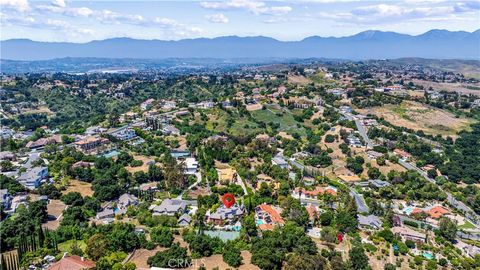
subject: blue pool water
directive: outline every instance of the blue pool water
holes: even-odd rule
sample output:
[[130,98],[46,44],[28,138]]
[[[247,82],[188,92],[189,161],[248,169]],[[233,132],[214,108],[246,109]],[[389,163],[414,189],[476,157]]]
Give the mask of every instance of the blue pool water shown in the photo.
[[430,260],[434,258],[433,254],[432,254],[428,252],[423,252],[423,254],[422,255],[426,258]]
[[414,208],[412,207],[407,207],[403,209],[403,211],[406,215],[410,215],[412,212]]
[[265,224],[264,223],[264,221],[259,219],[257,221],[256,219],[256,224],[259,225]]
[[111,158],[116,156],[120,154],[117,150],[113,150],[107,153],[103,154],[103,156],[107,158]]

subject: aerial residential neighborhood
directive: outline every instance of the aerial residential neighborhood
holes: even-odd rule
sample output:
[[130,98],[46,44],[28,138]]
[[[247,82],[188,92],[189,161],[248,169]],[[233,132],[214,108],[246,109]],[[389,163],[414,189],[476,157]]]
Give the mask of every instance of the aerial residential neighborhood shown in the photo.
[[0,81],[0,270],[323,270],[480,270],[480,7],[478,1],[410,0],[375,1],[357,0],[257,0],[153,1],[1,0]]

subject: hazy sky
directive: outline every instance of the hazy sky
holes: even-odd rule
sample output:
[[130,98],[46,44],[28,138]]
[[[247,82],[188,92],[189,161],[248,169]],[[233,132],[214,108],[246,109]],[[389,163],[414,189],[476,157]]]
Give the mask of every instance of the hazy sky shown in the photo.
[[368,30],[392,31],[410,34],[419,34],[432,29],[462,30],[471,32],[480,28],[480,0],[470,1],[418,0],[378,1],[339,0],[290,0],[268,1],[245,0],[207,1],[152,1],[94,0],[93,1],[69,0],[38,1],[32,0],[0,0],[1,40],[16,38],[26,38],[42,41],[60,41],[81,42],[116,37],[128,37],[144,39],[176,39],[203,37],[212,37],[229,35],[248,36],[262,35],[276,38],[280,40],[299,40],[305,37],[314,35],[325,36],[345,36]]

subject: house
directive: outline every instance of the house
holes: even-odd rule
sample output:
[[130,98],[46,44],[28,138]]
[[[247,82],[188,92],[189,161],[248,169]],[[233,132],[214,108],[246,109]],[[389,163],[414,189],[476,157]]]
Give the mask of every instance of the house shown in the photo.
[[377,188],[381,188],[389,186],[391,184],[388,182],[377,179],[373,180],[370,180],[368,181],[370,185],[371,185]]
[[62,140],[61,135],[54,135],[48,138],[41,138],[35,141],[29,141],[26,145],[27,148],[33,149],[37,148],[44,147],[49,144],[57,144],[62,143]]
[[228,209],[225,205],[221,205],[221,206],[217,208],[215,212],[211,214],[207,213],[209,223],[213,223],[217,225],[222,225],[226,222],[237,220],[237,219],[245,214],[245,208],[243,205],[237,206],[239,205],[235,204],[234,205],[229,208]]
[[31,190],[35,189],[40,185],[41,181],[47,177],[48,175],[48,168],[46,167],[35,167],[25,172],[19,176],[16,180],[26,188]]
[[255,217],[256,223],[258,226],[260,230],[273,230],[273,228],[277,225],[282,226],[286,223],[285,222],[281,216],[281,214],[280,216],[281,210],[278,208],[265,203],[261,204],[255,208]]
[[122,141],[126,141],[134,139],[136,137],[137,137],[135,130],[131,129],[132,128],[128,128],[126,129],[122,129],[118,131],[111,134],[111,135],[117,139]]
[[105,138],[90,136],[76,142],[75,141],[75,145],[79,150],[87,152],[94,150],[99,147],[109,142],[109,140]]
[[440,205],[436,205],[427,210],[426,213],[433,219],[438,219],[445,215],[447,215],[451,213],[448,209]]
[[147,182],[149,183],[144,183],[139,186],[140,191],[145,192],[153,192],[158,190],[158,182]]
[[171,110],[176,108],[176,103],[177,102],[173,101],[166,100],[162,102],[161,108],[164,110]]
[[372,150],[369,151],[367,151],[367,156],[368,154],[369,159],[376,159],[381,157],[385,154],[377,152]]
[[93,164],[95,163],[91,162],[79,161],[77,162],[72,165],[72,169],[79,168],[87,168],[95,165]]
[[102,220],[113,219],[115,217],[115,213],[113,208],[111,207],[105,207],[104,209],[99,212],[97,212],[96,217],[97,220]]
[[379,217],[378,217],[374,215],[370,215],[366,216],[362,215],[358,215],[358,223],[360,228],[368,230],[371,229],[378,230],[382,228],[382,224],[383,224]]
[[276,155],[272,160],[272,164],[275,165],[276,165],[283,169],[287,169],[289,168],[289,164],[288,163],[283,157]]
[[159,130],[165,135],[180,135],[180,132],[175,126],[171,125],[165,125]]
[[393,150],[394,154],[401,158],[403,160],[408,160],[411,156],[412,155],[403,150],[397,148]]
[[426,234],[417,231],[405,226],[401,226],[403,227],[394,227],[391,229],[392,231],[395,235],[399,235],[402,239],[403,241],[410,240],[419,243],[425,243],[426,241]]
[[306,209],[309,215],[309,219],[312,224],[318,217],[318,212],[315,206],[311,204],[308,204],[306,207]]
[[160,205],[153,208],[153,215],[164,215],[173,216],[177,214],[183,214],[185,211],[187,205],[184,201],[180,200],[165,199]]
[[59,261],[53,264],[49,267],[46,269],[51,270],[86,270],[95,269],[96,265],[95,262],[92,261],[76,255],[72,255],[70,256],[66,255]]
[[140,108],[143,110],[146,110],[151,108],[154,101],[154,99],[147,99],[147,100],[140,104]]
[[318,195],[326,193],[336,196],[337,194],[337,190],[336,188],[331,186],[325,187],[316,186],[314,190],[305,190],[307,189],[297,187],[292,193],[293,198],[304,198],[317,199]]
[[184,215],[183,213],[183,215],[179,217],[177,222],[179,226],[188,226],[191,222],[192,218],[189,216],[191,215],[189,215],[185,213]]
[[185,174],[189,175],[194,174],[198,172],[199,165],[195,158],[190,157],[185,159]]
[[9,189],[0,189],[0,204],[4,206],[4,209],[6,209],[10,208],[11,202],[11,196],[8,190]]
[[118,200],[118,207],[121,208],[126,208],[131,205],[137,205],[138,203],[138,199],[136,196],[126,193],[122,195],[121,195]]

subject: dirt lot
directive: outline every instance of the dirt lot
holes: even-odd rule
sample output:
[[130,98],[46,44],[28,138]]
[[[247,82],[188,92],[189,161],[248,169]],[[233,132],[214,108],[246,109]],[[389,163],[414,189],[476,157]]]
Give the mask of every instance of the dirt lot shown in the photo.
[[59,227],[62,213],[66,206],[62,201],[58,200],[50,200],[49,204],[47,206],[48,217],[48,221],[44,224],[42,226],[43,228],[47,228],[51,230],[55,230]]
[[[193,261],[193,266],[186,269],[192,269],[190,270],[198,269],[199,266],[203,264],[206,268],[207,269],[214,269],[212,268],[217,267],[220,269],[233,269],[229,265],[224,262],[223,259],[222,255],[213,255],[209,257],[203,258],[198,259]],[[243,264],[239,267],[235,269],[246,270],[254,270],[261,269],[256,266],[250,263],[251,257],[251,253],[248,251],[243,251],[241,252],[243,259]]]
[[92,184],[90,183],[85,182],[77,180],[71,180],[68,187],[67,188],[63,193],[64,194],[66,194],[70,192],[78,192],[84,197],[89,196],[93,196]]
[[249,111],[254,111],[262,109],[262,104],[258,103],[254,104],[252,104],[246,105],[246,109]]
[[128,171],[133,174],[133,173],[141,171],[146,172],[148,172],[149,165],[148,163],[153,161],[154,163],[154,160],[155,159],[140,155],[135,155],[134,158],[135,160],[139,160],[143,162],[142,166],[134,167],[128,166],[126,167],[127,171]]
[[311,82],[311,80],[303,76],[299,75],[289,75],[288,78],[288,82],[294,84],[307,84]]
[[[156,248],[152,250],[142,249],[138,249],[134,251],[133,255],[129,258],[127,262],[132,262],[136,265],[138,270],[146,269],[150,269],[150,268],[147,263],[148,258],[155,255],[157,253],[155,252],[166,250],[167,248],[160,247],[156,247]],[[174,237],[174,241],[175,243],[179,243],[181,247],[187,247],[188,243],[184,242],[181,236],[175,235]]]
[[[428,88],[431,87],[435,90],[439,91],[443,90],[451,92],[456,92],[467,95],[470,94],[478,96],[480,96],[480,84],[468,85],[457,83],[441,83],[419,80],[414,80],[412,81],[416,84],[421,85],[426,89],[430,89]],[[477,88],[478,89],[473,89],[473,88]]]
[[394,125],[401,126],[415,130],[422,130],[428,134],[435,134],[455,136],[458,131],[468,128],[468,127],[472,122],[472,120],[463,118],[457,118],[452,113],[442,110],[430,107],[420,103],[411,101],[407,101],[399,105],[385,105],[381,107],[376,107],[365,109],[359,109],[358,111],[363,114],[372,114],[383,118]]

